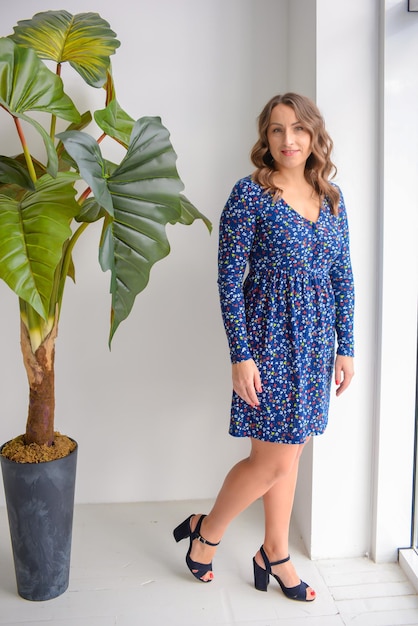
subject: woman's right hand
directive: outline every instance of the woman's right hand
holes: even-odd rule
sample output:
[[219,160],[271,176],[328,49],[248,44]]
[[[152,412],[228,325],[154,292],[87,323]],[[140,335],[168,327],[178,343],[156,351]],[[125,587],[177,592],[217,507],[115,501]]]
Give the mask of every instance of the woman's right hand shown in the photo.
[[260,377],[259,371],[253,359],[250,359],[232,364],[232,381],[234,391],[248,404],[254,408],[259,406],[259,400],[256,394],[262,392],[261,378]]

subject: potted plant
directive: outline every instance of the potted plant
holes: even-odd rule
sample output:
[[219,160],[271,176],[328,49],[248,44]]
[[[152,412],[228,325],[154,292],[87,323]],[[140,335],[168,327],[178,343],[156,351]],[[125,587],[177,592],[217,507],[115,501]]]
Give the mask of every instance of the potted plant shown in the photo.
[[[183,185],[176,168],[176,156],[167,131],[158,117],[131,118],[120,106],[116,98],[110,59],[120,44],[107,22],[96,13],[69,14],[66,10],[39,12],[29,20],[19,21],[11,35],[0,39],[0,118],[3,131],[14,126],[22,147],[21,154],[0,156],[0,276],[18,297],[20,309],[21,347],[29,385],[29,407],[25,433],[1,447],[1,459],[19,594],[31,600],[49,599],[62,593],[67,588],[77,445],[72,439],[55,432],[54,354],[59,320],[67,277],[74,279],[73,249],[91,222],[101,221],[102,227],[98,253],[101,270],[110,272],[111,311],[109,344],[120,323],[128,317],[137,295],[147,286],[152,265],[167,255],[170,249],[165,230],[166,224],[190,224],[196,219],[202,219],[210,231],[211,224],[182,194]],[[105,104],[101,110],[80,112],[65,90],[62,69],[64,63],[70,64],[89,87],[103,90]],[[106,158],[100,147],[108,137],[126,149],[121,162],[116,164]],[[27,128],[33,128],[46,157],[35,157],[27,139]],[[55,520],[54,502],[59,510],[65,509],[62,520]],[[47,558],[43,564],[37,561],[41,554]],[[48,544],[39,547],[41,535]],[[42,507],[37,519],[36,503]]]

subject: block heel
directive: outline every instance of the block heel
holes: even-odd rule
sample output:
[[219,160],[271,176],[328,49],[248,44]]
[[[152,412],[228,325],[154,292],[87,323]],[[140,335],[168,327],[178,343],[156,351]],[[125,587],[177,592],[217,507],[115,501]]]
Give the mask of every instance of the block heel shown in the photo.
[[267,592],[269,581],[269,575],[268,571],[257,564],[257,563],[254,557],[253,559],[254,581],[254,585],[257,590]]
[[270,575],[273,576],[280,586],[281,590],[287,598],[300,601],[311,602],[315,599],[315,596],[311,598],[306,598],[306,591],[308,587],[307,583],[302,581],[297,585],[293,587],[286,587],[278,576],[272,573],[272,566],[280,565],[290,560],[290,556],[278,561],[270,562],[262,545],[259,550],[264,562],[265,568],[261,567],[253,558],[254,576],[254,584],[256,589],[262,591],[267,591]]
[[211,579],[203,580],[203,576],[212,571],[212,562],[208,564],[204,564],[193,561],[190,557],[193,542],[195,539],[214,548],[221,542],[213,543],[205,539],[200,533],[201,525],[205,515],[201,515],[193,532],[191,529],[190,524],[194,514],[192,514],[178,526],[174,529],[173,533],[174,539],[178,542],[188,537],[190,542],[188,551],[186,555],[186,563],[193,576],[202,582],[211,582]]
[[175,541],[178,542],[190,536],[190,522],[194,514],[192,514],[178,526],[174,529],[173,534]]

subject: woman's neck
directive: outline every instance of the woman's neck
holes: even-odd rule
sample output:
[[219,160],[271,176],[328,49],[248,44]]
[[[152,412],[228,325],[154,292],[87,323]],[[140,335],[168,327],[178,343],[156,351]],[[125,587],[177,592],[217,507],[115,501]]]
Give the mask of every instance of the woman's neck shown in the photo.
[[306,179],[303,170],[290,170],[282,171],[284,170],[276,172],[273,179],[276,186],[283,189],[288,188],[311,188],[311,186]]

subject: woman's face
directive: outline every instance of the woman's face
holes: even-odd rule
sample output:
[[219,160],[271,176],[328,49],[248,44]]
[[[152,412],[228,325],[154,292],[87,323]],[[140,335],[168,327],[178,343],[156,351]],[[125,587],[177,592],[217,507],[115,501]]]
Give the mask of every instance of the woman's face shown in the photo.
[[275,162],[276,169],[282,169],[305,168],[305,164],[311,153],[311,137],[309,132],[297,118],[292,107],[284,104],[278,104],[272,110],[267,131],[267,138],[270,152]]

